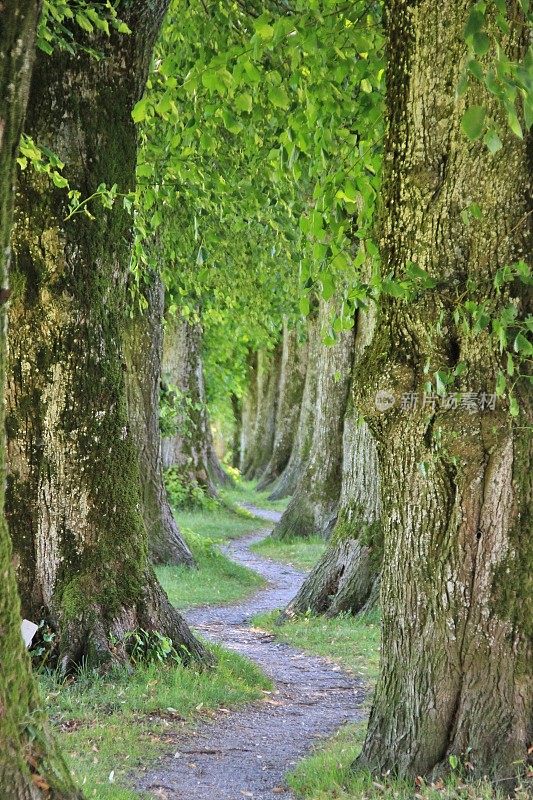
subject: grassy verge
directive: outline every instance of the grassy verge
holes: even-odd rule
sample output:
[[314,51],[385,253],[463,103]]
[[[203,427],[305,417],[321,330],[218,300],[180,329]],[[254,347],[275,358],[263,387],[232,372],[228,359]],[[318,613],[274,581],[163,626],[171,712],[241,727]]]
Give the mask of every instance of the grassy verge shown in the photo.
[[380,626],[378,617],[374,615],[363,617],[353,617],[349,615],[343,615],[330,619],[324,617],[308,615],[277,625],[278,611],[254,617],[254,624],[273,633],[280,640],[312,653],[334,660],[352,673],[373,684],[378,675],[379,663]]
[[268,497],[270,493],[269,489],[260,492],[256,491],[257,481],[247,481],[237,475],[234,479],[235,481],[235,487],[222,489],[220,493],[224,501],[231,505],[247,503],[263,509],[272,510],[283,512],[287,506],[290,498],[286,498],[274,501],[270,501]]
[[[197,561],[198,569],[190,569],[185,567],[165,566],[156,568],[156,573],[172,604],[181,609],[202,605],[231,603],[245,597],[264,585],[264,580],[255,572],[235,563],[222,554],[213,540],[206,537],[205,533],[192,531],[182,528],[182,532]],[[257,530],[257,521],[253,527]]]
[[280,540],[267,537],[266,539],[252,546],[252,550],[262,555],[277,561],[288,564],[303,571],[309,571],[313,567],[323,554],[326,548],[326,543],[323,539],[316,537],[305,539],[298,538],[292,539]]
[[[378,779],[365,770],[353,770],[353,761],[360,752],[365,738],[366,723],[345,726],[323,746],[301,762],[288,777],[288,784],[296,796],[310,800],[382,800],[387,797],[396,800],[488,800],[505,800],[508,794],[495,788],[487,781],[465,783],[459,771],[454,772],[446,779],[430,783],[418,778],[415,786],[408,781],[385,779]],[[514,800],[529,800],[531,788],[521,784],[513,796]]]
[[213,715],[217,708],[236,707],[261,697],[263,691],[271,688],[270,682],[254,664],[236,654],[214,647],[218,660],[216,668],[204,672],[176,664],[167,666],[157,665],[139,667],[133,672],[119,671],[107,676],[82,672],[75,682],[59,682],[52,676],[41,677],[43,693],[63,750],[78,784],[82,787],[86,797],[101,800],[132,800],[139,798],[139,794],[127,788],[128,774],[146,764],[160,753],[169,750],[183,726],[201,715]]

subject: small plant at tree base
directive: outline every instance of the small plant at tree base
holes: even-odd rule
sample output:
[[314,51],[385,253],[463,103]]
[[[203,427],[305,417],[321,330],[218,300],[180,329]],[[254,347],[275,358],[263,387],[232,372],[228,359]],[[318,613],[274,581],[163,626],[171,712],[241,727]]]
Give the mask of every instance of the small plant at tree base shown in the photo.
[[125,637],[126,647],[130,659],[135,666],[152,663],[170,663],[180,661],[180,656],[178,652],[174,647],[170,638],[162,634],[158,631],[147,631],[143,629],[136,629],[138,630],[128,632]]
[[208,495],[204,488],[194,481],[185,483],[177,467],[172,467],[165,471],[164,479],[170,503],[172,507],[182,509],[189,509],[214,510],[218,505],[217,501]]

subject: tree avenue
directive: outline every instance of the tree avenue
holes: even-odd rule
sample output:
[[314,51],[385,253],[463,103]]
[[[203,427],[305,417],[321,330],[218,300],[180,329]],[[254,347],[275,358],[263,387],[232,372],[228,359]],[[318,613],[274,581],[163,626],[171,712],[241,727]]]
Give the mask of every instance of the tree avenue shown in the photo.
[[[389,0],[368,4],[363,0],[113,1],[25,0],[0,7],[0,237],[0,374],[6,435],[0,446],[6,477],[0,491],[0,800],[136,797],[147,791],[211,797],[216,785],[237,796],[255,796],[256,758],[261,764],[261,791],[289,790],[303,799],[392,798],[526,800],[533,780],[533,629],[531,317],[533,61],[533,11],[528,0]],[[325,711],[302,720],[298,758],[312,739],[334,731],[334,713],[361,718],[363,693],[373,691],[365,733],[348,727],[294,768],[292,702],[316,683]],[[150,752],[118,766],[116,724],[173,751],[151,774]],[[287,776],[259,758],[264,722],[287,731]],[[98,693],[107,700],[96,737],[75,739]],[[190,750],[190,719],[208,713],[201,749]],[[349,714],[337,694],[337,676],[352,687]],[[21,621],[40,626],[28,656]],[[291,655],[278,688],[279,638]],[[341,676],[312,654],[339,660],[351,672]],[[92,744],[95,757],[87,775],[76,765]],[[232,707],[258,697],[265,702],[231,716]],[[235,771],[219,747],[223,739],[240,765]],[[40,682],[53,718],[48,724],[38,694]],[[261,588],[256,567],[273,582]]]

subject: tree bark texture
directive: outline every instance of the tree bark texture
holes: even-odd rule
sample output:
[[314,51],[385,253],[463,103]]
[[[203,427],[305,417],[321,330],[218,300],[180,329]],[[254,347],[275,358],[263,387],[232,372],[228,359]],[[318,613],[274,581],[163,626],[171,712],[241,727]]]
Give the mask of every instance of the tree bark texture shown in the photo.
[[240,453],[239,470],[243,476],[249,471],[253,456],[254,434],[257,415],[258,391],[258,380],[259,356],[257,352],[250,352],[248,356],[247,375],[247,390],[242,402],[241,435]]
[[234,423],[232,443],[232,458],[231,463],[233,468],[239,469],[241,461],[241,452],[243,429],[242,431],[243,419],[243,405],[241,399],[234,393],[232,393],[230,399],[233,415]]
[[[329,547],[302,585],[298,593],[284,613],[289,617],[310,611],[331,616],[346,612],[355,613],[369,611],[377,601],[382,549],[381,510],[381,499],[377,448],[367,424],[359,420],[353,401],[349,399],[344,421],[342,479],[337,518]],[[372,339],[375,313],[358,311],[357,319],[354,364],[360,358]]]
[[164,292],[160,277],[155,273],[146,277],[145,284],[142,290],[147,305],[142,311],[137,304],[133,318],[129,321],[126,337],[126,349],[128,404],[128,416],[132,434],[137,444],[142,492],[142,511],[148,538],[149,555],[153,563],[194,565],[194,559],[176,524],[169,503],[163,480],[159,418],[159,406],[162,352]]
[[260,478],[268,464],[273,450],[275,434],[281,364],[282,346],[281,341],[276,346],[271,354],[259,353],[259,367],[258,374],[260,378],[258,389],[258,399],[257,414],[254,433],[254,450],[250,467],[245,476],[251,480]]
[[[13,562],[12,548],[4,514],[5,442],[2,434],[0,442],[0,577],[0,795],[6,800],[78,800],[81,796],[74,786],[64,762],[50,733],[40,705],[39,694],[31,673],[30,661],[20,632],[21,616]],[[9,275],[10,248],[9,244],[12,223],[16,160],[27,100],[34,53],[36,29],[41,3],[23,0],[3,8],[0,27],[0,171],[0,285],[2,289],[0,308],[0,397],[4,392],[6,355],[6,319],[5,306]],[[0,427],[4,425],[4,401],[0,405]]]
[[307,320],[307,351],[305,377],[296,432],[289,459],[285,468],[272,487],[269,499],[274,500],[281,499],[293,493],[309,459],[314,428],[317,386],[317,375],[318,355],[321,344],[319,334],[317,313],[313,313]]
[[[126,658],[124,633],[138,627],[163,633],[193,657],[202,658],[206,652],[168,602],[148,563],[146,530],[140,509],[142,496],[136,443],[128,416],[124,343],[128,314],[126,284],[131,254],[132,220],[118,202],[110,209],[96,208],[94,221],[79,213],[67,222],[66,193],[51,186],[46,176],[26,171],[21,179],[15,215],[12,325],[7,386],[7,420],[9,471],[7,486],[8,518],[18,562],[19,585],[24,614],[35,621],[45,617],[58,633],[59,658],[63,670],[84,660],[91,665],[101,665]],[[166,5],[164,1],[148,4],[134,0],[120,10],[133,32],[130,36],[113,33],[90,41],[104,53],[100,61],[83,53],[37,56],[32,80],[26,130],[38,142],[56,152],[66,164],[65,175],[89,197],[101,182],[116,183],[122,193],[135,187],[136,135],[130,112],[143,90],[152,48]]]
[[[400,276],[411,261],[440,281],[437,290],[421,291],[407,303],[393,298],[383,301],[374,339],[355,374],[356,402],[378,442],[384,507],[384,552],[381,599],[383,623],[382,666],[360,764],[375,770],[391,770],[406,776],[427,775],[446,768],[450,754],[473,765],[473,772],[511,781],[533,737],[533,672],[532,641],[531,534],[531,396],[519,395],[520,412],[515,422],[508,414],[505,400],[483,410],[461,400],[456,406],[422,401],[427,370],[452,369],[462,361],[468,370],[457,377],[448,392],[493,392],[501,359],[489,328],[478,330],[457,323],[454,314],[464,298],[480,303],[488,298],[496,302],[497,315],[513,296],[520,314],[525,303],[519,284],[497,296],[493,282],[497,269],[531,253],[531,232],[527,216],[532,174],[525,143],[509,131],[497,100],[477,85],[459,100],[454,92],[468,57],[464,34],[472,3],[389,0],[387,7],[388,47],[387,100],[388,114],[381,250],[385,274]],[[502,149],[492,157],[481,141],[468,141],[459,125],[467,103],[485,105],[488,117],[501,122]],[[504,36],[491,21],[488,27],[511,57],[517,58],[526,48],[526,28],[518,3],[509,7],[510,35]],[[397,402],[382,412],[375,404],[377,390],[391,392]],[[482,214],[475,224],[465,224],[461,211],[478,202]],[[417,396],[417,404],[401,407],[406,393]]]
[[176,413],[176,432],[171,437],[163,439],[163,466],[177,470],[183,485],[200,487],[211,497],[217,497],[216,486],[211,474],[209,459],[209,450],[213,449],[207,411],[202,360],[202,329],[200,323],[195,323],[182,319],[168,320],[165,334],[163,356],[163,381],[174,398]]
[[[278,538],[305,537],[317,535],[327,538],[331,535],[336,521],[342,481],[343,441],[344,418],[348,401],[354,353],[354,328],[340,334],[334,344],[327,346],[322,343],[320,334],[320,344],[317,349],[317,392],[313,436],[309,461],[299,480],[294,494],[285,512],[273,532],[273,536]],[[330,323],[334,307],[333,302],[321,299],[319,305],[318,328],[321,333]]]
[[257,487],[258,491],[265,489],[279,477],[287,465],[292,451],[298,425],[307,363],[307,344],[299,342],[298,331],[294,329],[290,329],[286,317],[283,322],[283,336],[278,395],[275,423],[275,431],[271,457],[262,475]]

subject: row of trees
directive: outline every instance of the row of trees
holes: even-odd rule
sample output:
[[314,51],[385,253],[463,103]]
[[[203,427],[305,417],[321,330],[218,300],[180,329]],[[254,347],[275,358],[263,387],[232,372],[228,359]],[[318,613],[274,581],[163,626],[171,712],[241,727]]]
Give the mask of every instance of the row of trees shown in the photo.
[[[39,19],[39,3],[27,1],[3,9],[0,75],[2,300],[9,296],[9,355],[1,326],[8,465],[6,518],[0,531],[1,591],[0,784],[7,798],[77,797],[41,714],[19,631],[20,615],[47,619],[57,636],[59,662],[66,671],[82,659],[99,667],[127,658],[126,633],[138,627],[166,634],[185,658],[207,663],[211,658],[170,605],[155,578],[149,559],[192,562],[168,508],[162,485],[162,461],[179,469],[182,482],[215,493],[219,473],[206,416],[200,340],[209,343],[207,384],[242,402],[241,468],[279,496],[294,493],[276,535],[330,535],[331,547],[293,603],[293,610],[357,610],[374,601],[381,573],[382,669],[360,764],[411,776],[441,769],[450,755],[467,758],[476,771],[510,780],[532,737],[533,679],[531,672],[530,397],[521,378],[531,346],[527,338],[526,257],[530,250],[530,166],[523,129],[532,122],[528,3],[387,2],[385,30],[379,5],[305,2],[232,5],[123,1],[118,15],[103,4],[59,4]],[[500,399],[495,408],[472,414],[467,406],[440,403],[443,393],[489,391],[496,385]],[[181,400],[160,448],[157,400],[162,369],[165,395]],[[406,411],[397,400],[425,392],[437,398]],[[15,162],[27,103],[17,196],[13,213]],[[376,393],[398,399],[385,410]],[[232,363],[227,381],[215,365]]]

